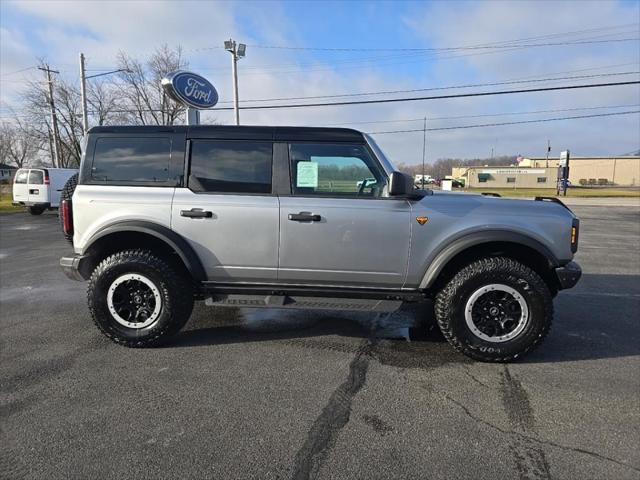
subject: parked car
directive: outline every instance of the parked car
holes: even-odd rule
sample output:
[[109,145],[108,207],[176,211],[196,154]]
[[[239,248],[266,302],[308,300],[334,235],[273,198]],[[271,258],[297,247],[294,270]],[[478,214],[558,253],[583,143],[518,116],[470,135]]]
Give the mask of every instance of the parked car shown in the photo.
[[21,168],[15,174],[13,186],[13,205],[19,205],[27,207],[29,212],[33,215],[39,215],[48,209],[56,209],[59,207],[60,195],[63,187],[69,178],[78,172],[78,169],[49,168]]
[[[572,261],[578,245],[579,220],[558,199],[517,200],[414,189],[413,177],[398,172],[370,136],[351,129],[295,127],[185,126],[137,127],[95,127],[89,131],[76,189],[66,188],[60,211],[65,234],[72,239],[74,254],[59,260],[64,273],[74,280],[88,280],[88,308],[97,327],[114,342],[131,347],[155,346],[167,341],[186,324],[196,300],[203,299],[208,306],[350,310],[375,313],[396,311],[402,304],[423,302],[433,306],[440,329],[453,347],[477,361],[505,362],[520,357],[538,345],[549,331],[553,314],[553,298],[559,290],[573,287],[581,277],[580,267]],[[376,183],[369,189],[352,189],[365,170]],[[345,172],[353,172],[352,179],[345,179]]]

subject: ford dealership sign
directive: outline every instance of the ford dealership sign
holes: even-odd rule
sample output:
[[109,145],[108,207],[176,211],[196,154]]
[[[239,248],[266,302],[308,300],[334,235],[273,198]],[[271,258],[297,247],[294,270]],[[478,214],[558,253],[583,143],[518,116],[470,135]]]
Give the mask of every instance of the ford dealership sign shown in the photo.
[[175,100],[189,107],[197,109],[203,109],[210,108],[216,105],[218,101],[218,93],[212,84],[204,78],[194,73],[186,71],[178,71],[168,74],[162,81],[162,87],[169,96]]

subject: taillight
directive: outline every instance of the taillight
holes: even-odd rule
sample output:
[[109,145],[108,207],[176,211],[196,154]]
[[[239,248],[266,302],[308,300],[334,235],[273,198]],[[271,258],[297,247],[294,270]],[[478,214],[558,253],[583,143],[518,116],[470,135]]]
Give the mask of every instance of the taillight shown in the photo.
[[66,235],[72,236],[73,234],[72,201],[68,199],[62,201],[60,208],[60,213],[62,217],[63,230]]
[[573,219],[572,223],[571,232],[570,243],[571,241],[571,249],[572,253],[576,253],[578,249],[579,229],[579,219]]
[[48,170],[45,170],[44,173],[44,184],[46,185],[50,185],[50,181],[49,174]]

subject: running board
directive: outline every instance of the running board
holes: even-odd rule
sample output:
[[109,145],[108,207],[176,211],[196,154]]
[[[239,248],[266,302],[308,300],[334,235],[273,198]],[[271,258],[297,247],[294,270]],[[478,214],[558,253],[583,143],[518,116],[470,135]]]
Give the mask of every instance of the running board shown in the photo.
[[220,293],[222,294],[210,294],[205,297],[206,306],[224,307],[269,308],[316,310],[342,310],[372,312],[396,312],[402,304],[402,300],[371,299],[363,298],[346,298],[311,296],[287,295],[265,295],[231,294]]

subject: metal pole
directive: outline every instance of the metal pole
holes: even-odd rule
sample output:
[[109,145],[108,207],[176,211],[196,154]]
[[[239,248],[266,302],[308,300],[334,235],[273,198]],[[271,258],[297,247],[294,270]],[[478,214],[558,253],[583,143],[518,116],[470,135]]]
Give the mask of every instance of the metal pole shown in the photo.
[[235,121],[236,125],[240,125],[239,115],[238,96],[238,88],[237,65],[237,59],[238,61],[236,43],[237,42],[233,41],[232,59],[232,65],[233,85],[234,105],[234,109]]
[[546,168],[549,168],[549,153],[551,148],[550,145],[550,140],[548,140],[547,144],[546,161]]
[[85,136],[88,131],[88,115],[87,106],[86,85],[85,62],[85,58],[83,53],[79,53],[80,65],[80,86],[81,92],[82,110],[82,114],[83,132]]
[[[44,68],[38,67],[41,70],[45,71],[47,76],[48,94],[48,99],[51,111],[51,117],[53,133],[53,167],[60,167],[59,134],[57,122],[57,117],[55,108],[53,86],[51,75],[52,70],[46,64]],[[58,73],[56,70],[52,72]]]
[[421,183],[422,189],[424,189],[425,181],[425,169],[426,147],[426,134],[427,120],[425,115],[424,119],[423,128],[423,141],[422,162],[422,178]]

